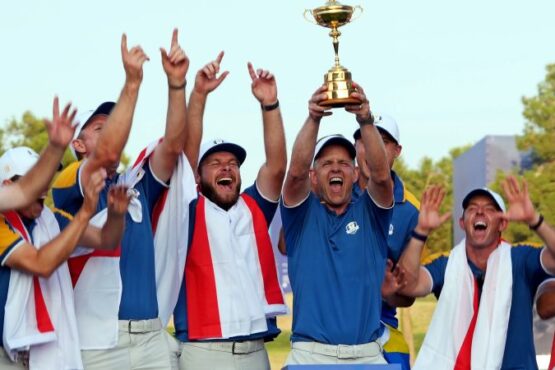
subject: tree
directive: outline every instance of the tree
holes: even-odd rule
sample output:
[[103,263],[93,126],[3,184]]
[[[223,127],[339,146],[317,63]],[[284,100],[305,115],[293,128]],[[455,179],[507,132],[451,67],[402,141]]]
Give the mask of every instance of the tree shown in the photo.
[[555,161],[555,130],[555,64],[551,64],[546,67],[547,73],[545,80],[538,85],[538,95],[531,97],[523,97],[522,100],[524,107],[523,115],[527,120],[525,127],[523,136],[517,141],[521,149],[532,149],[534,154],[535,164],[540,164]]

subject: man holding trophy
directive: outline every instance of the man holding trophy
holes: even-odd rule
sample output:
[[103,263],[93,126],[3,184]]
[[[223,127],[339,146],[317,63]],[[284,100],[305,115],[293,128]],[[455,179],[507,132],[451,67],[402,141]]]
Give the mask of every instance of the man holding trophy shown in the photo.
[[354,114],[360,127],[371,175],[365,192],[358,199],[352,200],[352,190],[359,173],[354,164],[355,150],[351,142],[340,135],[331,135],[316,141],[320,123],[323,117],[331,115],[330,106],[326,106],[328,87],[323,85],[316,91],[309,102],[309,115],[294,144],[290,166],[283,189],[281,211],[288,258],[289,275],[294,296],[292,340],[292,349],[286,364],[385,364],[381,345],[376,342],[383,330],[380,325],[381,293],[387,254],[387,238],[393,203],[392,183],[382,140],[375,126],[369,103],[362,88],[353,82],[356,89],[350,96],[362,104],[346,105],[345,110]]

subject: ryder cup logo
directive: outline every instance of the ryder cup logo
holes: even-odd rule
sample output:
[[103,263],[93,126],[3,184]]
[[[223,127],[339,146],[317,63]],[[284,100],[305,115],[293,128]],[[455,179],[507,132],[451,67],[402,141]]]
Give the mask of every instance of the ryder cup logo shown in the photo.
[[358,231],[359,227],[359,225],[355,222],[357,221],[353,221],[346,225],[346,233],[352,235],[353,235]]

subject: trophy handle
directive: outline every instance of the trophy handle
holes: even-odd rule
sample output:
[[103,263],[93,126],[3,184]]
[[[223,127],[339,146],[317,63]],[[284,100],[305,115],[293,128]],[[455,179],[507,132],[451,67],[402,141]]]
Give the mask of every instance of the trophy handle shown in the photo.
[[313,24],[318,25],[315,20],[307,17],[307,13],[310,13],[311,17],[313,15],[312,12],[313,11],[309,9],[305,9],[303,15],[306,21]]
[[[359,18],[363,12],[363,8],[359,5],[353,7],[353,18],[352,16],[351,21],[353,21]],[[356,11],[358,8],[359,12],[357,13]]]

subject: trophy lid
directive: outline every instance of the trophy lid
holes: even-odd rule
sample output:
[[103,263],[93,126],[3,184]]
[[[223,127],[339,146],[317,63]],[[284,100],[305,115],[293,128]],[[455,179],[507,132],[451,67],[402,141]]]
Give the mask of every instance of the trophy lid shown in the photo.
[[334,28],[342,26],[350,22],[352,16],[354,11],[353,7],[348,5],[344,5],[335,0],[328,0],[324,6],[319,7],[312,10],[312,14],[315,20],[319,25],[330,28]]

